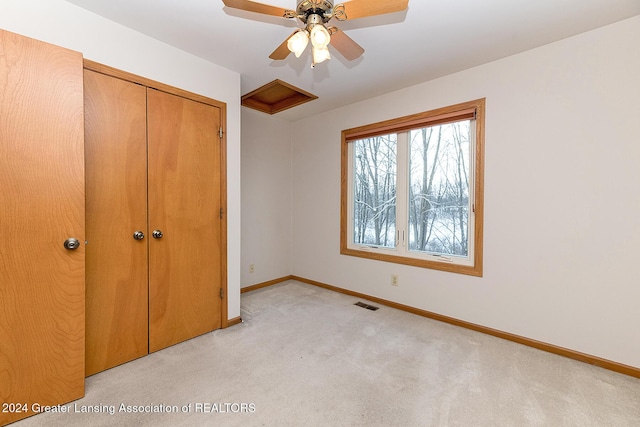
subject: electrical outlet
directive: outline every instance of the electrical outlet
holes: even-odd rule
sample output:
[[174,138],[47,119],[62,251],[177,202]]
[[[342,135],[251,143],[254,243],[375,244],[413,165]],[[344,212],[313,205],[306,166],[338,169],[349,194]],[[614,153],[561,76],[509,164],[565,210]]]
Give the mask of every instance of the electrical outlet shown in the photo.
[[250,264],[249,267],[249,273],[254,273],[255,271],[255,266],[254,264]]
[[398,286],[399,284],[399,279],[398,275],[392,274],[391,277],[391,285],[394,286]]

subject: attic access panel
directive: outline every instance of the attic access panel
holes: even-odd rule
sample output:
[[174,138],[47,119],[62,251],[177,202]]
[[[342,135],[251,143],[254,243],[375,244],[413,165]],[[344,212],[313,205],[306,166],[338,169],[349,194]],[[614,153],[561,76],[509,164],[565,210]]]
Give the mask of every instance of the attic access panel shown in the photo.
[[313,100],[317,99],[318,97],[280,80],[277,79],[241,97],[241,105],[250,108],[272,115],[285,110]]

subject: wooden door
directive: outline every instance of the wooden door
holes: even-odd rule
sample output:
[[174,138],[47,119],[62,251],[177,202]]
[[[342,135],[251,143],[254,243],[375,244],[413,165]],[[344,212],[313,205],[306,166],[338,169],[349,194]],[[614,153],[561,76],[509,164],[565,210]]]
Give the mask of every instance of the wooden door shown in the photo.
[[148,89],[148,151],[149,171],[148,179],[149,229],[162,231],[163,237],[159,239],[151,238],[149,242],[149,350],[152,352],[221,327],[221,303],[220,290],[222,286],[220,196],[220,175],[221,143],[218,133],[220,126],[220,109],[212,106],[152,89]]
[[[85,106],[86,193],[86,232],[88,244],[86,250],[86,376],[90,375],[148,354],[148,291],[147,258],[148,235],[147,230],[147,167],[146,144],[146,87],[88,70],[84,74]],[[144,234],[143,240],[136,240],[133,236],[137,230]]]
[[[83,110],[82,54],[0,30],[0,348],[0,403],[15,404],[0,410],[0,426],[34,414],[34,405],[58,405],[80,398],[84,395],[84,348],[85,319],[84,280],[85,274]],[[74,250],[65,249],[63,244],[67,238],[76,238],[81,244]]]

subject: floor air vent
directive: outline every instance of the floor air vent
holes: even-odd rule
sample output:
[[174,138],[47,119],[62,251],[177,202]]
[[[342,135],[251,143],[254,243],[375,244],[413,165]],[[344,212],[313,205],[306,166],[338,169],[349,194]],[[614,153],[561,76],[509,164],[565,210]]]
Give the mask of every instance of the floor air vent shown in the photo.
[[358,302],[353,305],[355,305],[364,308],[369,309],[367,310],[375,311],[379,309],[379,307],[378,307],[361,302]]

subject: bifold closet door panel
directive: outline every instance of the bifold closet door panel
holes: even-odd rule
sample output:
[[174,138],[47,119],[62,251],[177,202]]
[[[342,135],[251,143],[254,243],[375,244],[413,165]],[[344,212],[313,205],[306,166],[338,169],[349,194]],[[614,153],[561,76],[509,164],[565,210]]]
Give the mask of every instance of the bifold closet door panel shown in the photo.
[[220,139],[218,135],[220,124],[220,109],[215,107],[148,88],[148,98],[149,230],[159,230],[163,234],[161,238],[151,238],[149,244],[149,348],[152,352],[205,333],[221,327],[221,260]]
[[[146,88],[117,78],[85,70],[84,75],[85,100],[86,192],[87,237],[86,264],[87,277],[86,292],[86,376],[148,354],[148,285],[147,186],[146,127]],[[133,238],[136,231],[142,232],[144,236],[140,241]]]
[[0,30],[0,403],[9,405],[0,409],[0,426],[34,414],[34,404],[41,407],[65,404],[84,395],[85,307],[84,293],[85,283],[85,231],[82,54],[5,31]]

